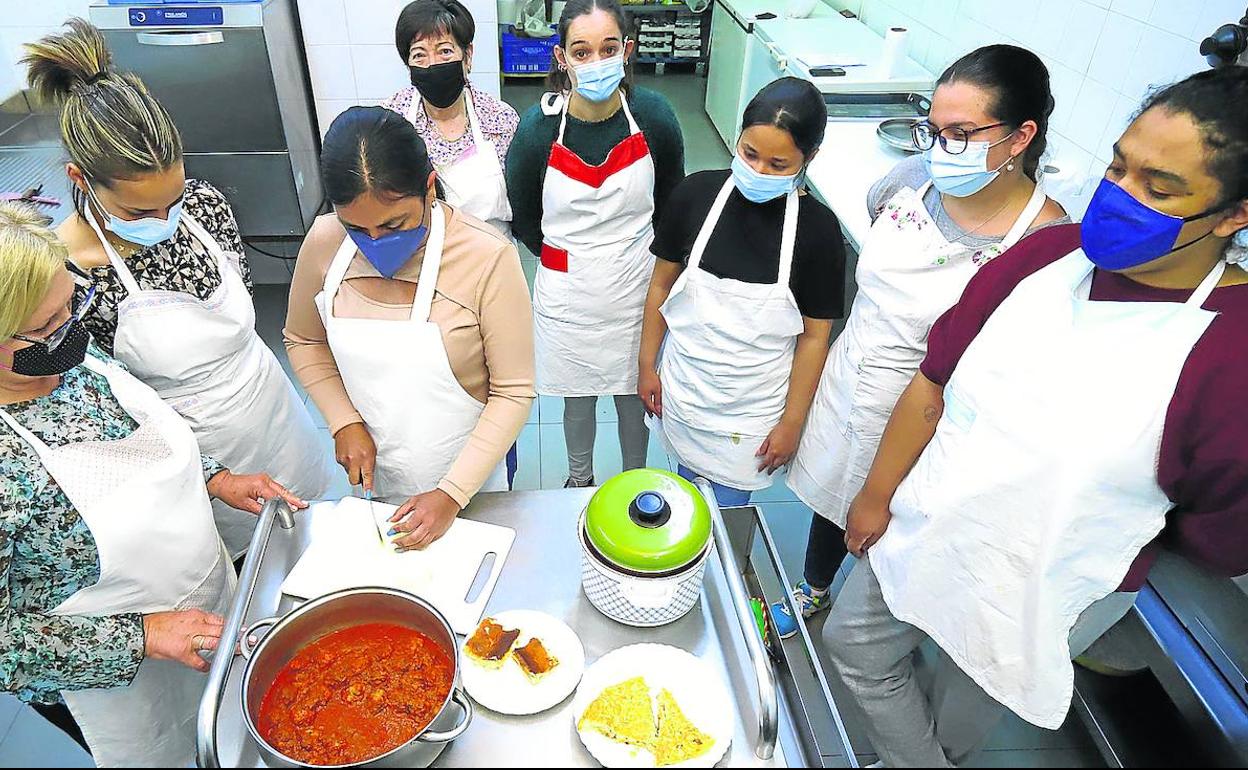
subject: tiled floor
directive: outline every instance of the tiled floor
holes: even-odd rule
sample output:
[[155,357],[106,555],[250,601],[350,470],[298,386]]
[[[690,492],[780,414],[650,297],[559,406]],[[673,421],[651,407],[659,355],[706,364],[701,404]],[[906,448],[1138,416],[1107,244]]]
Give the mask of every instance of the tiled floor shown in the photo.
[[[1100,758],[1077,722],[1055,733],[1036,729],[1011,716],[995,731],[986,751],[974,765],[980,767],[1070,767],[1101,766]],[[90,766],[89,758],[57,730],[9,696],[0,696],[0,767],[35,766]],[[515,483],[518,489],[558,488],[567,474],[561,400],[541,397],[519,439],[520,469]],[[662,77],[639,75],[639,83],[665,92],[680,117],[685,138],[688,171],[726,167],[730,158],[702,109],[706,81],[696,76],[672,73]],[[774,487],[756,496],[775,535],[786,570],[792,575],[800,575],[811,511],[790,492],[781,474]],[[258,329],[285,365],[286,360],[280,337],[286,306],[286,287],[272,285],[258,287],[256,298]],[[599,480],[615,475],[621,468],[619,445],[615,435],[615,414],[610,399],[601,399],[598,406],[599,436],[595,451],[595,471]],[[862,736],[861,721],[847,705],[849,696],[838,688],[837,701],[846,713],[854,746],[870,762],[869,746]],[[542,87],[520,80],[503,91],[506,99],[521,109],[534,102]],[[667,459],[652,439],[649,458],[653,466],[668,467]],[[521,251],[530,284],[537,268],[533,256]],[[332,440],[313,404],[308,405],[322,429],[322,440],[332,448]],[[336,493],[350,493],[344,481]]]

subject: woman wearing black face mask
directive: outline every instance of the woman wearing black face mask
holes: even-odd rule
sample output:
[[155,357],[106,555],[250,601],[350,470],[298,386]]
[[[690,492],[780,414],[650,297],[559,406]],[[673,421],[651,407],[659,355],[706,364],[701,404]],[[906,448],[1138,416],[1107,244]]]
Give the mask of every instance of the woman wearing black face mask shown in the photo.
[[381,105],[406,116],[415,125],[430,153],[448,202],[461,211],[489,223],[506,236],[510,236],[511,209],[508,202],[503,164],[520,119],[514,109],[491,95],[472,86],[468,79],[472,66],[475,24],[469,11],[457,0],[415,0],[402,9],[396,25],[396,46],[401,57],[410,68],[412,87],[401,90]]
[[214,521],[210,495],[236,508],[259,511],[259,499],[280,495],[299,508],[304,505],[266,476],[235,476],[211,458],[201,457],[193,431],[157,394],[92,345],[81,321],[95,295],[88,279],[67,269],[68,251],[33,210],[0,203],[0,582],[6,599],[0,606],[0,688],[27,702],[87,746],[100,766],[188,766],[194,758],[194,716],[208,663],[200,654],[215,649],[235,579]]

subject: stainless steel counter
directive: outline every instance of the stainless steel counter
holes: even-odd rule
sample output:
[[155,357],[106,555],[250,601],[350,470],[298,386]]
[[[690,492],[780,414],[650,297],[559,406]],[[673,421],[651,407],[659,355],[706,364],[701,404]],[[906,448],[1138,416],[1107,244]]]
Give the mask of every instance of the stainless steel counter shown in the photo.
[[[518,534],[487,608],[487,614],[512,609],[539,609],[563,620],[581,636],[588,666],[609,651],[640,641],[673,645],[697,655],[719,671],[735,697],[740,716],[732,746],[723,764],[731,767],[836,765],[853,764],[848,752],[828,751],[826,734],[844,733],[819,671],[805,633],[773,649],[781,689],[790,686],[779,698],[778,739],[774,756],[762,761],[754,751],[759,732],[759,690],[744,636],[739,626],[719,552],[708,563],[702,601],[687,617],[658,629],[636,629],[605,618],[588,602],[581,589],[577,518],[593,490],[563,490],[480,495],[463,515],[474,520],[512,527]],[[589,767],[597,765],[575,734],[570,698],[550,711],[530,717],[503,716],[478,707],[472,726],[439,757],[435,767],[500,766]],[[243,624],[294,608],[294,601],[280,594],[280,584],[308,544],[307,518],[333,514],[333,504],[319,503],[298,514],[293,530],[274,525],[266,548],[260,548],[256,589]],[[220,767],[263,767],[258,753],[247,732],[241,712],[240,685],[242,666],[236,658],[228,673],[216,723]],[[731,547],[746,584],[755,586],[748,569],[750,549],[770,540],[746,534]],[[762,521],[755,508],[727,509],[723,515],[734,533],[754,533],[751,523]],[[201,765],[213,764],[205,756],[203,737],[212,722],[209,692],[201,713]],[[811,714],[830,715],[837,724],[812,727]],[[790,685],[795,681],[815,683],[800,694]]]

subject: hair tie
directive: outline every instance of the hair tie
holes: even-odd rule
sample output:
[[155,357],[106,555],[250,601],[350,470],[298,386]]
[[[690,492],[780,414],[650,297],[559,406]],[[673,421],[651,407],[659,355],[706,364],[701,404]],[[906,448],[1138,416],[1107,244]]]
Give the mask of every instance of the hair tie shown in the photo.
[[88,87],[93,86],[109,77],[110,73],[107,69],[98,72],[89,78],[84,84]]

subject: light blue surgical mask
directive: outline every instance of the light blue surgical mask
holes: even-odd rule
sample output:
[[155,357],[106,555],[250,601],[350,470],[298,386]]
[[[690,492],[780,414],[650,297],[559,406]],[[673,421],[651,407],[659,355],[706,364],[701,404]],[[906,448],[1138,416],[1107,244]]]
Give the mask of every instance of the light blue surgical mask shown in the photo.
[[739,154],[735,154],[732,164],[732,174],[734,183],[738,191],[748,200],[754,203],[764,203],[789,194],[797,189],[800,173],[789,175],[765,175],[754,170]]
[[1013,161],[1012,157],[995,169],[987,169],[987,157],[990,149],[1012,137],[1013,133],[995,144],[980,140],[968,142],[966,150],[958,154],[950,154],[938,140],[924,155],[924,164],[935,188],[942,193],[957,197],[968,197],[981,191],[999,176],[1001,168]]
[[168,240],[173,237],[178,228],[183,206],[182,199],[170,207],[167,218],[148,217],[134,220],[124,220],[110,213],[101,203],[89,181],[86,181],[87,188],[97,210],[106,216],[107,220],[103,223],[105,228],[124,240],[145,247],[150,247]]
[[624,56],[620,55],[588,64],[571,67],[576,76],[576,92],[590,102],[601,103],[610,98],[619,87],[625,77]]

